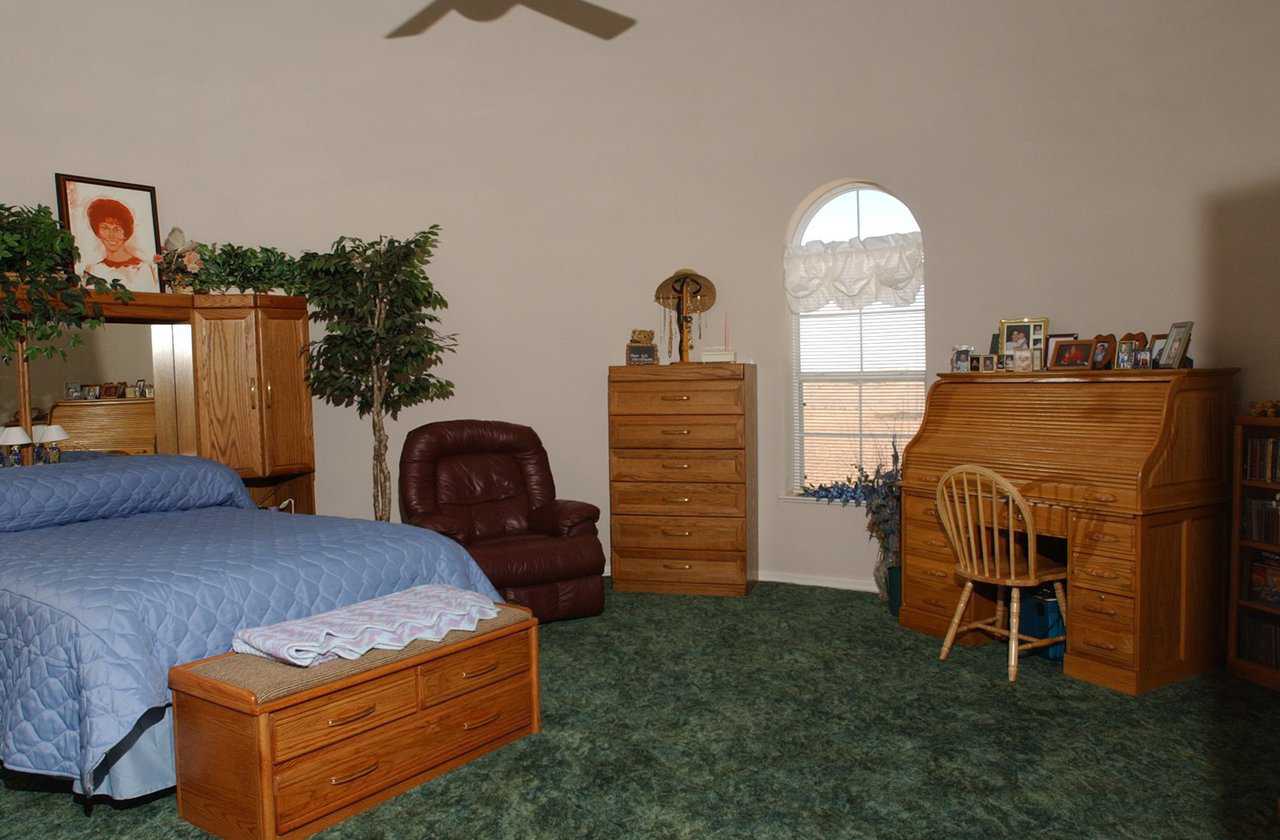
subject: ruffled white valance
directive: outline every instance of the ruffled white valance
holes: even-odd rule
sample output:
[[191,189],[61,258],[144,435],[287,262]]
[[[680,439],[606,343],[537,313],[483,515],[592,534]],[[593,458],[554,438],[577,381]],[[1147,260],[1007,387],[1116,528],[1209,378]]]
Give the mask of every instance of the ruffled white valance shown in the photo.
[[924,282],[924,260],[922,236],[918,231],[837,242],[810,242],[801,246],[788,248],[784,258],[784,279],[787,296],[792,310],[797,313],[813,312],[833,301],[840,310],[857,310],[876,302],[894,305],[910,305]]

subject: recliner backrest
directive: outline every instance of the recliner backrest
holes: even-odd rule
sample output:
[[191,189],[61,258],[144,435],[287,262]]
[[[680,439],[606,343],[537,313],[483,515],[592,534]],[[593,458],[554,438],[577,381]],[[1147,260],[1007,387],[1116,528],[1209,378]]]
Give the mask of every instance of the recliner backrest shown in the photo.
[[555,489],[547,454],[537,434],[529,427],[497,421],[457,420],[427,424],[409,433],[401,453],[399,483],[402,518],[441,512],[452,516],[462,524],[470,540],[481,540],[528,531],[529,513],[555,500]]

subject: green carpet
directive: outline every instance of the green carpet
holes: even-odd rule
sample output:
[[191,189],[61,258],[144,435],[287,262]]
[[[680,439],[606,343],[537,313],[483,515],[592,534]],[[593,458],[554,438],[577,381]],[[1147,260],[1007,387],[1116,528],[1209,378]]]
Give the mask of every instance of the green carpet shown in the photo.
[[[611,593],[603,617],[545,626],[542,647],[545,730],[318,835],[324,838],[707,838],[1161,838],[1280,837],[1273,813],[1280,785],[1280,696],[1222,677],[1203,678],[1132,699],[1069,679],[1042,659],[1026,658],[1017,686],[1006,683],[1004,647],[958,650],[947,664],[937,662],[937,641],[899,628],[870,594],[765,583],[744,600]],[[0,792],[0,837],[35,840],[199,837],[203,834],[178,820],[172,794],[132,807],[98,806],[88,819],[68,795],[33,789],[28,777],[7,776]]]

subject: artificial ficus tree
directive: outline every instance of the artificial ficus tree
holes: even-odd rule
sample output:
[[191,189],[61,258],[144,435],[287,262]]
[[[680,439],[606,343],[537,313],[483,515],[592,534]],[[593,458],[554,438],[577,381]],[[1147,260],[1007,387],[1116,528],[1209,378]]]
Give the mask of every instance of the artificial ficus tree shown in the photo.
[[376,520],[390,521],[390,472],[387,465],[388,437],[385,418],[397,418],[401,410],[428,401],[447,399],[453,394],[454,384],[433,372],[456,346],[456,336],[438,331],[439,318],[436,313],[447,308],[447,303],[424,272],[438,242],[438,224],[403,240],[384,236],[372,241],[349,237],[338,238],[328,253],[306,253],[298,260],[302,290],[308,296],[312,320],[325,325],[327,335],[311,344],[308,380],[313,394],[336,406],[355,407],[360,417],[370,416],[373,435],[373,506]]

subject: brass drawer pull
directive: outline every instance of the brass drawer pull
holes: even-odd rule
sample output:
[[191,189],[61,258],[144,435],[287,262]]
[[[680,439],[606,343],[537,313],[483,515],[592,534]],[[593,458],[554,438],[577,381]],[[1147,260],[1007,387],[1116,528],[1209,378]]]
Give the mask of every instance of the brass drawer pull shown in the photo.
[[925,516],[930,516],[937,517],[937,509],[931,506],[927,507],[922,511]]
[[340,718],[329,719],[326,724],[330,727],[335,727],[344,726],[366,718],[375,713],[376,709],[376,704],[372,704],[357,712]]
[[1104,533],[1105,532],[1094,531],[1087,534],[1088,539],[1097,542],[1110,542],[1114,543],[1120,541],[1115,536]]
[[690,395],[662,395],[661,399],[665,401],[686,401],[690,400]]
[[330,784],[335,786],[344,785],[373,773],[379,768],[379,761],[375,760],[372,764],[361,770],[344,777],[334,777],[330,778]]
[[690,502],[690,498],[686,497],[675,497],[666,499],[666,502],[674,504],[685,504]]
[[676,570],[690,570],[693,568],[691,564],[686,563],[682,564],[664,563],[663,566],[665,569]]
[[1114,580],[1120,576],[1116,573],[1094,567],[1087,567],[1082,570],[1087,575],[1101,579],[1108,580]]
[[665,528],[662,532],[664,536],[681,537],[687,537],[691,536],[691,531],[679,531],[665,530]]
[[690,434],[690,430],[686,428],[687,429],[663,429],[661,433],[665,435],[682,436],[686,436]]
[[463,679],[474,679],[491,673],[497,669],[498,664],[495,660],[494,662],[485,667],[475,671],[463,671],[461,675]]
[[1118,498],[1111,494],[1096,492],[1090,492],[1086,494],[1089,500],[1101,502],[1115,502]]
[[931,538],[925,541],[930,545],[944,548],[948,548],[948,543],[945,541],[938,540],[934,538]]
[[1086,640],[1085,643],[1088,646],[1099,649],[1113,652],[1117,650],[1117,646],[1108,643]]
[[932,606],[943,609],[947,608],[947,605],[936,599],[930,599],[923,599],[923,603]]
[[493,714],[479,721],[473,722],[465,722],[462,727],[464,731],[477,729],[491,724],[498,720],[502,712],[494,712]]
[[1084,609],[1089,612],[1096,614],[1110,617],[1114,617],[1119,613],[1115,610],[1096,607],[1086,605]]
[[687,463],[675,464],[664,463],[662,466],[663,469],[678,470],[686,470],[690,468],[690,465]]
[[927,575],[933,576],[939,578],[947,578],[951,576],[948,573],[937,570],[928,569],[930,570],[925,570]]

